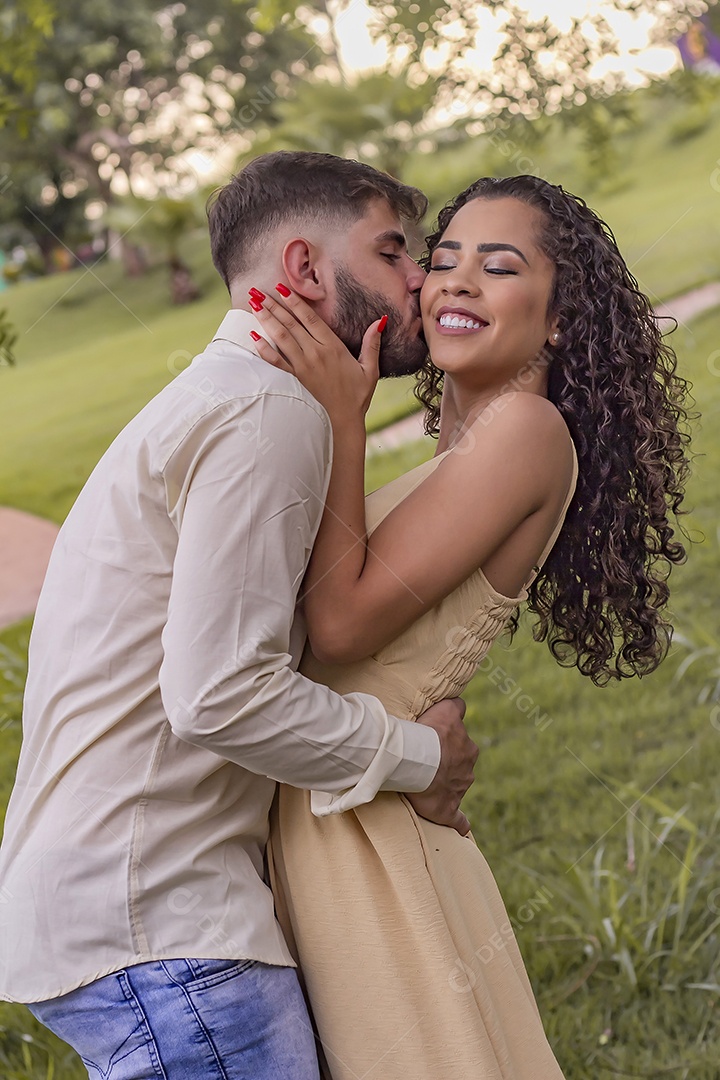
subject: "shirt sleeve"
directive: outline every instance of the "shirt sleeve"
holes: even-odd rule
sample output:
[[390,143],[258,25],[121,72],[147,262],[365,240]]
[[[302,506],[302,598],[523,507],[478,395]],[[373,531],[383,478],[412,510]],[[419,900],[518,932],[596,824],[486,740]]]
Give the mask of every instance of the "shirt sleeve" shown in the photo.
[[379,790],[422,791],[430,785],[440,761],[440,740],[433,728],[390,716],[377,698],[360,693],[341,696],[297,673],[290,651],[290,635],[298,593],[321,518],[329,475],[331,452],[330,426],[319,410],[297,397],[268,394],[218,408],[201,419],[171,458],[164,470],[171,517],[179,533],[163,642],[159,689],[174,734],[260,775],[313,791],[312,810],[319,815],[338,812],[371,800]]

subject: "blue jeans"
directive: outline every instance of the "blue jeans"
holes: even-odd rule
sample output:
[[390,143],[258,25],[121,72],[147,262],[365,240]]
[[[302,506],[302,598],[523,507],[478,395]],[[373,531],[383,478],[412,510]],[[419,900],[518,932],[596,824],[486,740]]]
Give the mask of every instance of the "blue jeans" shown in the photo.
[[312,1026],[295,969],[246,960],[173,959],[133,965],[55,999],[27,1005],[37,1019],[77,1051],[93,1080],[242,1080],[320,1080]]

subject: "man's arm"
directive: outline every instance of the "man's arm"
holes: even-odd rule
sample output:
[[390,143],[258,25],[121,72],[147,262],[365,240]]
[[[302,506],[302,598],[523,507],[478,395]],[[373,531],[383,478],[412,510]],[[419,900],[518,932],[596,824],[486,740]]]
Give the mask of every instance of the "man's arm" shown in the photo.
[[296,599],[320,520],[329,471],[329,428],[321,412],[299,398],[272,394],[240,403],[226,403],[202,419],[169,461],[166,470],[167,490],[181,493],[170,511],[179,533],[163,646],[164,657],[160,672],[160,690],[174,734],[264,776],[337,796],[316,806],[318,813],[335,812],[372,799],[378,790],[424,791],[433,782],[440,759],[440,738],[432,728],[390,717],[377,699],[360,693],[343,697],[299,675],[291,666],[289,640]]

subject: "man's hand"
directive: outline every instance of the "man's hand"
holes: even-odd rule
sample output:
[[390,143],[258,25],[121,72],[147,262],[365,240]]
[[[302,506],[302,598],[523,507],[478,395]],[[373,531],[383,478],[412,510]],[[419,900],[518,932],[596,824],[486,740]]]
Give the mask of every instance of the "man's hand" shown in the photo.
[[464,837],[470,830],[470,823],[459,807],[462,799],[474,780],[473,768],[479,754],[479,749],[469,737],[462,721],[466,710],[465,702],[459,698],[442,701],[431,707],[418,718],[417,722],[433,727],[439,735],[441,746],[441,759],[435,778],[425,791],[405,795],[417,814],[436,823],[454,828]]

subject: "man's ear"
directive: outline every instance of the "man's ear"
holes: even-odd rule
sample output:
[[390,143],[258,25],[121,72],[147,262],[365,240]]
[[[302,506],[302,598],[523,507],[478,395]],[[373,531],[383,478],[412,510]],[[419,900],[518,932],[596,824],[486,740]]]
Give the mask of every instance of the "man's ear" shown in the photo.
[[327,298],[328,293],[325,282],[327,270],[318,247],[303,237],[296,237],[286,243],[282,255],[284,279],[291,289],[307,300],[319,302]]

